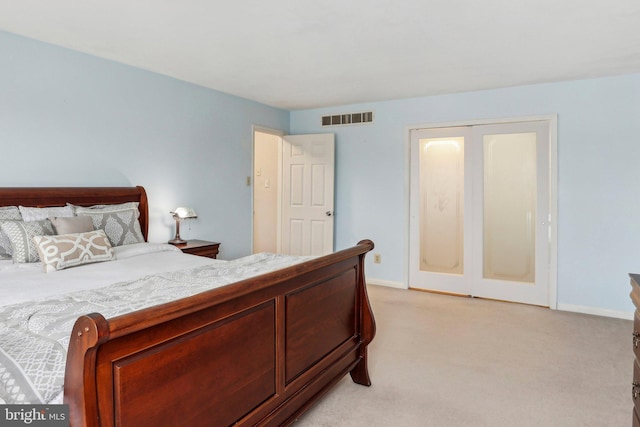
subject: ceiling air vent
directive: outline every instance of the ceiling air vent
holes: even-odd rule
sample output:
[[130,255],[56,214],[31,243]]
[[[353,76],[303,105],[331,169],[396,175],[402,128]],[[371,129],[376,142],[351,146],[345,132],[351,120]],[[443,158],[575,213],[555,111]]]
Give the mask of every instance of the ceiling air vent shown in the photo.
[[353,113],[337,115],[322,116],[322,126],[327,126],[346,125],[368,123],[373,121],[373,112],[361,112],[357,113]]

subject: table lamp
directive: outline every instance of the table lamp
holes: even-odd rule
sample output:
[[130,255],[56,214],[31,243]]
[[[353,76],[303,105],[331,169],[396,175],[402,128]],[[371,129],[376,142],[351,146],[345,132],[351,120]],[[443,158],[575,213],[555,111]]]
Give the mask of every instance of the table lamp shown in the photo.
[[186,240],[180,238],[180,222],[185,219],[197,218],[197,214],[193,208],[187,207],[177,207],[174,212],[170,212],[176,222],[176,233],[174,238],[167,243],[174,244],[179,244],[186,243]]

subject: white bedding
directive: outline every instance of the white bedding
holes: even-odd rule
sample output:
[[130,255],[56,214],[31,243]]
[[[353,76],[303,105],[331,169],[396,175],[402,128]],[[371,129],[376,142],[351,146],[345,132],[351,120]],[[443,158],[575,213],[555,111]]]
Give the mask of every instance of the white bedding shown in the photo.
[[257,254],[231,261],[224,261],[184,254],[171,245],[142,243],[117,248],[117,260],[80,266],[45,274],[41,263],[16,265],[4,261],[0,263],[0,374],[0,403],[60,403],[62,399],[65,359],[72,326],[79,315],[98,311],[107,318],[198,293],[257,275],[289,266],[313,258],[270,254]]
[[208,258],[184,254],[175,246],[167,244],[141,243],[115,247],[116,261],[89,264],[49,273],[45,273],[41,263],[31,263],[15,264],[10,260],[0,260],[0,306],[28,301],[74,291],[99,288],[117,282],[136,279],[145,275],[177,270],[192,267],[226,262]]

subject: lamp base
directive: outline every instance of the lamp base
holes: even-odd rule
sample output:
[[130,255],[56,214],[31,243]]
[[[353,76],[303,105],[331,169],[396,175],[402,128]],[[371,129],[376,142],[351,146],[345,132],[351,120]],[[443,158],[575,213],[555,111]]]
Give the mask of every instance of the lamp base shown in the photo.
[[173,244],[175,245],[180,244],[187,243],[187,241],[183,239],[179,238],[176,238],[169,241],[168,242],[169,244]]
[[174,245],[186,243],[187,241],[181,238],[180,233],[180,218],[175,215],[174,214],[174,218],[176,222],[176,231],[173,239],[169,240],[168,243],[170,244],[174,244]]

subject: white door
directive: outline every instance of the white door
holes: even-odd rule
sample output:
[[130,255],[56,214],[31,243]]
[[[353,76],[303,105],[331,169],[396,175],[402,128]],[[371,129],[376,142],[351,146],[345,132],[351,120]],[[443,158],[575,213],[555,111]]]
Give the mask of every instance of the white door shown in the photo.
[[549,304],[549,124],[545,120],[503,124],[419,130],[413,132],[411,142],[410,287],[420,288],[545,306]]
[[312,134],[310,135],[291,135],[283,137],[282,178],[282,222],[281,253],[295,255],[323,255],[333,252],[334,212],[334,134]]

